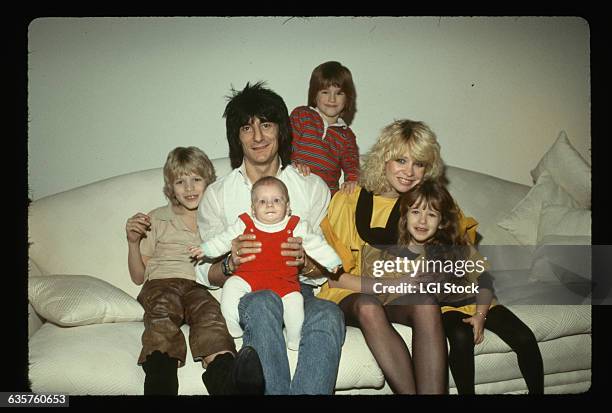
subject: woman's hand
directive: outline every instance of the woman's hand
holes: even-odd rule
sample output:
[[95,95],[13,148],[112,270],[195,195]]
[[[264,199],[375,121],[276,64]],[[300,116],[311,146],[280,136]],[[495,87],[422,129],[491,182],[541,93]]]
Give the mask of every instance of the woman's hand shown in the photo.
[[229,264],[232,272],[242,264],[253,260],[256,258],[256,254],[261,252],[261,242],[255,240],[256,236],[253,234],[242,234],[232,240],[231,257]]
[[475,345],[480,344],[484,339],[484,326],[486,318],[483,314],[477,313],[470,317],[462,319],[463,322],[469,324],[473,325],[474,343]]
[[129,218],[126,223],[126,234],[128,243],[138,243],[142,238],[146,238],[146,232],[150,230],[151,225],[150,218],[147,214],[142,213],[138,213],[133,216]]

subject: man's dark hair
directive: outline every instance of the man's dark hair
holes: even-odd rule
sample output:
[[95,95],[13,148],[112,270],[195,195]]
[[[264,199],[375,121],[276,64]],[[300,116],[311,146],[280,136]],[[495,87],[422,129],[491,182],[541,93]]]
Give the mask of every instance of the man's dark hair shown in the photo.
[[277,124],[279,129],[278,144],[278,152],[283,168],[289,164],[292,148],[292,139],[290,122],[287,108],[283,99],[273,91],[264,87],[264,82],[260,81],[251,86],[248,82],[242,91],[237,91],[232,88],[232,95],[228,97],[228,101],[223,115],[226,119],[226,133],[229,146],[229,154],[232,168],[237,168],[242,164],[244,155],[239,136],[240,128],[256,117],[262,122],[272,122]]

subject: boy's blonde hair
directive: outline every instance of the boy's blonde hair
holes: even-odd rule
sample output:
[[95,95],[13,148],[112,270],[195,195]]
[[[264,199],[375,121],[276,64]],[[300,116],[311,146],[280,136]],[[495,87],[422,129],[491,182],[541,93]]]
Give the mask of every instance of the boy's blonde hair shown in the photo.
[[168,154],[163,170],[164,179],[164,183],[163,191],[165,195],[174,205],[178,205],[175,195],[173,185],[174,180],[182,175],[197,174],[203,178],[206,186],[215,181],[216,177],[213,165],[207,155],[200,149],[191,145],[190,147],[177,147]]
[[404,119],[395,121],[383,129],[376,142],[365,156],[365,160],[362,166],[360,181],[360,185],[369,191],[377,194],[387,192],[392,189],[386,177],[385,168],[388,161],[401,158],[407,151],[414,161],[425,163],[425,173],[423,179],[438,179],[444,174],[444,166],[440,156],[440,148],[435,133],[423,122]]

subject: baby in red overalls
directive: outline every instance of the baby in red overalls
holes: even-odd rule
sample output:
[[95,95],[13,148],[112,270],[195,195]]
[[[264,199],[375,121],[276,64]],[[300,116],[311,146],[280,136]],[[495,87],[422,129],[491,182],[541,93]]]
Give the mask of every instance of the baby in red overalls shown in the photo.
[[341,264],[341,260],[322,235],[315,233],[307,221],[291,215],[288,191],[284,183],[276,177],[263,177],[254,184],[251,191],[252,209],[252,216],[246,213],[241,214],[237,221],[216,237],[190,249],[192,255],[199,259],[204,256],[217,257],[226,253],[231,249],[231,241],[239,235],[253,233],[262,244],[261,251],[254,260],[241,264],[231,277],[224,283],[220,307],[230,333],[234,337],[242,337],[243,331],[239,323],[238,306],[241,297],[250,292],[267,289],[274,291],[281,297],[284,309],[283,314],[287,335],[287,347],[292,350],[298,350],[304,316],[304,309],[298,276],[298,267],[286,265],[287,257],[281,255],[281,245],[290,237],[302,237],[304,250],[309,256],[331,272],[335,272]]

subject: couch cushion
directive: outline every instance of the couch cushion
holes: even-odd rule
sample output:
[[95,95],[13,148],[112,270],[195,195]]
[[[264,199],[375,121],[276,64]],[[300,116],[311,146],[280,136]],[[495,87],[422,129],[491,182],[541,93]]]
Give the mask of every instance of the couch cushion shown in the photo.
[[526,245],[535,246],[537,239],[538,225],[542,208],[544,202],[551,204],[561,205],[574,208],[578,207],[578,203],[560,186],[554,181],[549,173],[545,172],[539,178],[535,185],[531,188],[526,196],[518,203],[514,207],[511,212],[505,215],[503,219],[499,221],[498,225],[503,228],[509,231],[521,244]]
[[43,324],[45,320],[40,317],[36,312],[32,305],[28,303],[28,337],[31,337]]
[[[491,271],[495,293],[501,303],[507,306],[522,305],[570,305],[591,305],[591,299],[582,287],[590,289],[590,284],[582,286],[576,285],[565,285],[554,275],[550,273],[547,256],[537,257],[541,253],[552,256],[552,263],[555,263],[558,253],[562,251],[559,246],[554,246],[551,254],[538,250],[531,256],[535,256],[533,268],[501,271]],[[547,270],[544,274],[533,275],[542,270]],[[583,265],[578,262],[571,265]],[[535,265],[535,263],[542,264],[546,263],[547,265]],[[584,259],[584,250],[581,258]]]
[[538,164],[531,172],[532,178],[535,183],[545,170],[550,173],[555,182],[559,185],[575,199],[582,208],[590,208],[591,204],[591,168],[575,149],[570,142],[565,131],[561,131],[552,147],[547,151]]
[[540,244],[546,236],[554,235],[565,236],[582,236],[591,237],[591,211],[583,208],[573,208],[566,205],[556,205],[545,202],[542,206],[538,227],[537,243]]
[[29,377],[34,393],[59,393],[75,395],[127,395],[143,393],[144,371],[136,364],[140,350],[140,337],[144,328],[142,321],[116,324],[98,324],[69,328],[61,327],[47,322],[29,339]]
[[592,274],[592,252],[590,236],[570,235],[546,235],[542,240],[535,251],[530,274],[530,280],[540,282],[560,285],[586,298],[590,298],[594,286],[591,284]]
[[[544,377],[544,390],[546,395],[551,394],[575,394],[587,392],[591,386],[591,369],[582,370],[568,371],[561,373],[546,374]],[[527,394],[524,378],[521,377],[513,379],[476,384],[475,389],[477,394]],[[457,394],[456,388],[450,388],[450,394]]]
[[360,330],[354,327],[347,327],[345,343],[342,349],[341,357],[338,376],[336,384],[336,389],[365,388],[375,388],[382,387],[384,383],[384,376],[377,363],[370,351]]
[[[142,368],[136,364],[141,350],[141,337],[144,330],[143,322],[128,322],[118,324],[99,324],[68,328],[47,323],[29,340],[29,376],[32,386],[32,391],[39,393],[45,392],[78,395],[142,395],[145,375]],[[189,345],[186,365],[178,369],[179,387],[179,395],[204,395],[208,394],[200,378],[204,370],[201,363],[192,361]],[[185,324],[181,329],[187,338],[189,329]]]
[[[46,323],[29,340],[30,363],[29,374],[33,391],[72,394],[142,394],[144,379],[143,369],[136,364],[141,348],[140,340],[144,327],[142,322],[127,322],[116,324],[98,324],[68,328]],[[542,349],[546,374],[568,371],[590,369],[590,306],[510,306],[512,310],[534,331]],[[369,350],[361,333],[357,328],[348,327],[341,358],[336,388],[340,390],[359,388],[382,388],[384,383],[382,374]],[[493,333],[485,331],[485,342],[475,347],[477,384],[520,377],[515,356],[507,345]],[[203,370],[201,363],[193,362],[188,346],[187,363],[179,371],[179,394],[207,394],[200,377]],[[408,326],[393,324],[410,349],[412,348],[412,330]],[[297,352],[288,352],[292,375],[297,363]],[[181,329],[188,338],[189,326],[183,325]],[[500,369],[497,360],[500,356],[504,367]],[[237,349],[241,347],[241,340],[236,340]],[[572,360],[566,360],[571,353]]]
[[575,292],[587,297],[591,294],[592,265],[591,234],[591,211],[583,208],[573,208],[561,205],[550,205],[544,202],[540,217],[538,228],[537,246],[531,267],[531,279],[550,283],[559,282]]
[[144,311],[141,305],[132,297],[123,291],[100,279],[83,275],[55,275],[53,276],[31,276],[28,280],[28,299],[38,314],[48,320],[62,326],[75,326],[100,323],[135,321],[142,321]]
[[448,186],[449,190],[466,216],[474,217],[479,222],[478,231],[482,235],[481,245],[514,245],[518,244],[517,240],[501,228],[497,227],[496,223],[510,211],[514,205],[520,201],[529,191],[529,186],[512,182],[489,175],[451,166],[447,166],[446,175],[449,181]]
[[[590,350],[592,342],[589,333],[571,336],[563,337],[548,341],[538,341],[543,361],[545,375],[558,373],[566,371],[588,370],[591,366],[591,355]],[[512,351],[499,352],[482,354],[476,356],[475,362],[478,367],[475,373],[475,384],[490,383],[522,378],[522,374],[518,366],[516,354]],[[451,388],[456,386],[452,374],[449,378]],[[485,336],[495,334],[485,329]],[[573,355],[568,359],[566,359],[569,354]]]
[[[143,393],[144,375],[142,368],[136,364],[141,348],[140,338],[144,330],[143,322],[127,322],[118,324],[99,324],[70,328],[61,327],[47,322],[30,338],[29,345],[30,364],[29,375],[33,391],[83,395],[87,394],[136,395]],[[371,388],[382,387],[384,379],[359,330],[349,326],[340,364],[339,373],[336,385],[338,389],[348,389],[358,387]],[[201,364],[193,361],[189,346],[185,365],[178,370],[179,382],[179,394],[208,394],[201,381],[201,375],[204,370]],[[288,351],[291,374],[294,374],[297,363],[297,352]],[[189,334],[189,326],[183,325],[181,329],[186,338]],[[236,342],[237,348],[241,348],[242,343],[239,338]],[[408,330],[404,325],[399,327]]]
[[[591,305],[508,305],[507,307],[513,312],[533,331],[538,342],[547,341],[568,336],[591,333]],[[502,340],[495,336],[487,343],[483,343],[481,348],[476,347],[476,354],[492,353],[505,351],[509,351],[509,348]]]

